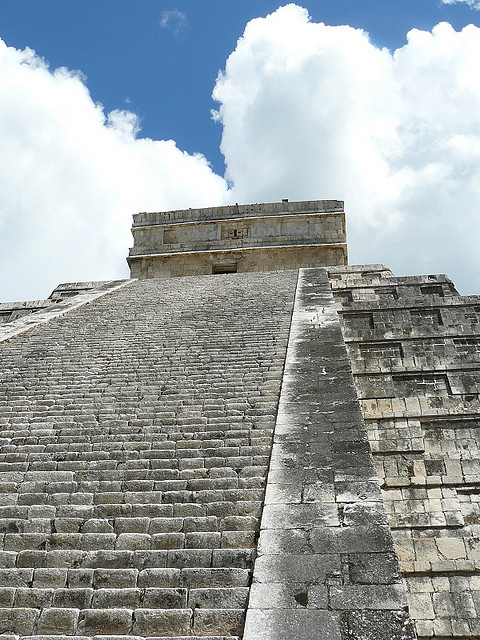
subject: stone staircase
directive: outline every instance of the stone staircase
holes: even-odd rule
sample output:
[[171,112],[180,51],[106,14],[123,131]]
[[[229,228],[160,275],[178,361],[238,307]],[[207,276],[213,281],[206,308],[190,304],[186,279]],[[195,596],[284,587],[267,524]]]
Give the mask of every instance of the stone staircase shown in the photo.
[[229,638],[241,637],[248,596],[297,276],[297,272],[270,272],[136,281],[67,314],[1,344],[0,425],[0,638],[95,637]]

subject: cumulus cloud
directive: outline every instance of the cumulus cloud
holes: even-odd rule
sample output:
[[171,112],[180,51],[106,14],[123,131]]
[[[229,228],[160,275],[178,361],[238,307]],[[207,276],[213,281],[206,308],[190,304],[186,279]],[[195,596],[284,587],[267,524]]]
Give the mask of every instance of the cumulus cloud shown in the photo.
[[187,17],[185,13],[177,9],[164,11],[159,21],[161,27],[170,29],[176,35],[187,26]]
[[384,262],[397,273],[449,273],[463,293],[480,292],[480,81],[477,62],[480,57],[480,29],[470,25],[458,33],[446,22],[429,31],[411,30],[406,45],[393,52],[375,47],[363,30],[311,22],[305,9],[290,3],[265,18],[251,20],[217,80],[213,94],[219,105],[215,118],[224,126],[221,147],[228,168],[225,179],[214,174],[203,156],[184,153],[171,141],[140,139],[138,118],[127,109],[108,112],[92,101],[82,76],[62,68],[52,71],[32,50],[18,51],[0,43],[0,300],[44,297],[59,281],[127,277],[125,258],[130,241],[131,214],[137,211],[209,206],[227,203],[331,198],[346,200],[350,263]]
[[480,219],[480,80],[477,63],[480,55],[480,30],[471,25],[457,33],[447,22],[437,25],[432,32],[410,30],[406,45],[393,53],[373,46],[366,32],[346,26],[333,27],[310,21],[306,10],[290,3],[265,18],[251,20],[216,83],[213,96],[220,104],[215,116],[224,126],[221,147],[226,159],[227,175],[235,201],[332,198],[346,200],[351,263],[384,262],[398,273],[448,272],[464,291],[480,291]]
[[31,50],[19,51],[0,42],[0,146],[2,150],[0,162],[0,299],[13,300],[46,297],[59,282],[129,276],[125,260],[131,242],[130,227],[133,213],[144,210],[156,210],[222,204],[226,198],[226,187],[223,179],[212,172],[205,158],[200,155],[190,155],[178,149],[172,140],[158,141],[137,138],[139,123],[133,112],[117,110],[106,115],[102,107],[92,101],[81,75],[64,69],[50,71],[46,63]]
[[480,9],[480,0],[441,0],[443,4],[455,4],[461,2],[463,2],[467,4],[473,9]]

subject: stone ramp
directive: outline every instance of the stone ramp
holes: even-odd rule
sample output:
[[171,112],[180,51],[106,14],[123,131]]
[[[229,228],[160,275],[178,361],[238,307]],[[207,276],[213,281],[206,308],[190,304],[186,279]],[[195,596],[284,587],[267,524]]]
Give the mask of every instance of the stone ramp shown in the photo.
[[234,640],[241,636],[265,486],[296,282],[297,272],[270,272],[134,282],[0,345],[2,368],[0,407],[0,632],[3,637],[114,637],[210,638]]
[[415,632],[407,610],[407,601],[373,463],[340,324],[326,270],[320,268],[300,270],[275,430],[258,546],[243,640],[415,640]]

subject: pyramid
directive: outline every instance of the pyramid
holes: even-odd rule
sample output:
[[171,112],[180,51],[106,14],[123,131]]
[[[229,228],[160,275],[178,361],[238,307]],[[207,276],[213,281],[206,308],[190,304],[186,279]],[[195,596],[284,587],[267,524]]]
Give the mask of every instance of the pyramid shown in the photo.
[[480,297],[461,297],[446,275],[395,277],[383,264],[348,266],[343,203],[339,201],[287,202],[137,214],[134,218],[129,280],[61,284],[47,300],[0,304],[0,640],[33,640],[158,638],[228,640],[386,640],[480,638],[480,464],[479,349]]

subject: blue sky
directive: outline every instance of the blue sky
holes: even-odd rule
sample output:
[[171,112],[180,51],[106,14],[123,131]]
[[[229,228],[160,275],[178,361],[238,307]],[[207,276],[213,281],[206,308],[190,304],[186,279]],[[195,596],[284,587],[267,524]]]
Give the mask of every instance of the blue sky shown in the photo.
[[[131,214],[139,210],[203,206],[239,201],[324,198],[346,199],[351,262],[384,262],[398,273],[448,272],[464,293],[480,292],[478,248],[480,191],[477,149],[480,132],[480,88],[476,85],[479,67],[480,13],[477,1],[405,0],[398,2],[345,0],[305,1],[279,12],[280,3],[267,1],[171,0],[0,0],[0,37],[10,49],[4,51],[4,82],[0,77],[0,147],[6,150],[0,163],[0,241],[3,257],[0,299],[42,298],[60,281],[127,276],[124,260],[128,249]],[[294,39],[311,43],[288,69],[276,64],[283,55],[295,59]],[[135,176],[139,186],[118,197],[127,176]],[[27,46],[48,64],[24,56]],[[431,32],[440,21],[451,25],[451,30]],[[338,29],[330,32],[319,27],[320,22]],[[365,86],[374,98],[360,96]],[[221,108],[215,122],[210,110]],[[352,147],[342,156],[337,146],[348,147]],[[325,102],[332,105],[331,114],[322,108]],[[413,28],[419,36],[406,40]],[[111,158],[112,170],[102,172]],[[174,140],[174,148],[160,141]],[[294,25],[290,39],[288,20]],[[462,31],[470,23],[476,29]]]
[[[0,36],[9,45],[21,49],[30,46],[54,67],[64,66],[82,71],[93,99],[102,103],[107,110],[129,108],[140,116],[142,127],[141,135],[155,139],[174,139],[179,147],[191,153],[202,152],[219,174],[224,172],[224,161],[219,149],[221,128],[210,119],[210,109],[217,107],[210,96],[216,78],[249,20],[275,11],[282,3],[268,1],[210,0],[170,1],[152,0],[0,0]],[[407,32],[413,28],[428,30],[445,19],[458,30],[470,23],[480,25],[480,12],[472,11],[466,3],[443,4],[438,0],[403,0],[399,2],[380,0],[328,0],[298,3],[308,10],[312,20],[333,25],[347,24],[367,31],[375,44],[393,50],[405,44]]]

